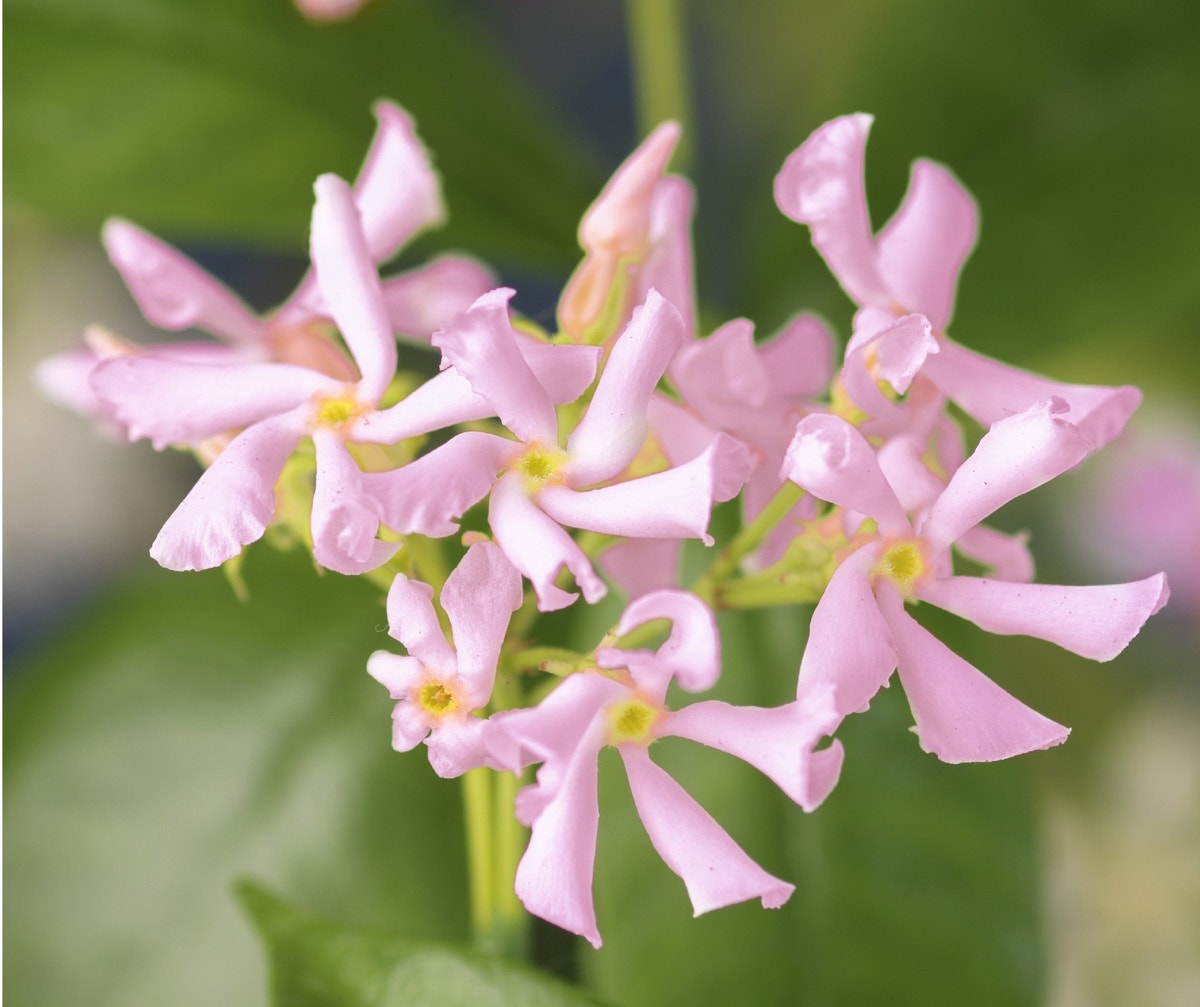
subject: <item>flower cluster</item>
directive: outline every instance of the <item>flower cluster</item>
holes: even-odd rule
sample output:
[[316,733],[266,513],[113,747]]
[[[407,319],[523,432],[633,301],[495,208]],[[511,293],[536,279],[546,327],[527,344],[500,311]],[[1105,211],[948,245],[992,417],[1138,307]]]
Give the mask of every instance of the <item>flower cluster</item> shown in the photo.
[[[537,766],[514,811],[531,832],[515,888],[528,910],[601,945],[592,900],[599,751],[616,748],[653,847],[685,883],[696,913],[752,898],[779,907],[793,887],[762,869],[649,755],[657,738],[683,737],[749,762],[807,811],[834,789],[845,753],[835,735],[845,716],[863,711],[896,671],[911,706],[921,747],[947,762],[998,760],[1061,743],[1068,730],[1031,710],[933,637],[909,612],[926,601],[996,633],[1033,635],[1095,660],[1111,660],[1168,599],[1163,574],[1133,583],[1083,587],[1036,584],[1026,541],[982,524],[1000,506],[1074,467],[1120,433],[1141,398],[1136,389],[1061,384],[974,353],[948,337],[958,274],[977,237],[974,201],[945,167],[918,160],[900,210],[873,234],[862,184],[869,116],[851,115],[823,125],[787,159],[774,184],[783,214],[802,224],[857,309],[840,367],[825,323],[803,312],[761,343],[744,318],[703,337],[697,331],[690,242],[691,186],[666,171],[680,129],[664,124],[621,167],[583,218],[578,235],[586,255],[563,291],[553,335],[511,310],[512,292],[475,260],[455,254],[381,281],[377,265],[444,214],[438,180],[405,112],[381,102],[378,132],[355,185],[328,174],[317,179],[311,229],[312,271],[283,306],[262,319],[183,256],[124,220],[105,226],[104,243],[148,319],[164,329],[198,328],[221,340],[138,347],[100,329],[89,330],[86,350],[46,362],[40,376],[49,393],[130,438],[192,450],[206,468],[150,549],[162,566],[182,570],[221,566],[266,533],[308,545],[319,566],[386,585],[389,631],[408,653],[376,652],[367,667],[394,699],[393,747],[408,751],[424,741],[436,773],[451,778],[481,767],[521,774]],[[722,670],[715,609],[816,603],[794,693],[768,709],[677,697],[712,689]],[[628,600],[619,622],[589,651],[536,646],[536,615],[598,600],[615,586]],[[688,538],[713,545],[708,526],[714,505],[740,497],[744,526],[685,591],[679,549]],[[433,377],[403,367],[397,340],[441,353]],[[984,430],[973,450],[946,408],[952,402]],[[987,571],[987,577],[955,574],[955,556]]]

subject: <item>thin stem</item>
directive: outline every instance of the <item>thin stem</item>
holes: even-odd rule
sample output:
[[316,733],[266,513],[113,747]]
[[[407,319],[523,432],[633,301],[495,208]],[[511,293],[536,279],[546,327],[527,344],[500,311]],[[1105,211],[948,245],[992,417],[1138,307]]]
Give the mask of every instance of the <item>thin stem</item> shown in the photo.
[[502,951],[515,958],[527,959],[529,951],[529,918],[515,892],[515,877],[517,866],[525,848],[526,830],[515,818],[514,807],[516,794],[523,782],[519,776],[506,772],[497,774],[493,781],[495,854],[493,878],[495,886],[494,905],[496,921],[496,935]]
[[491,852],[493,828],[492,813],[492,770],[483,767],[468,771],[463,777],[463,801],[466,836],[471,928],[476,945],[483,950],[490,950],[493,918],[495,914],[493,899],[495,884]]
[[691,140],[695,127],[689,100],[688,72],[682,0],[626,0],[626,19],[639,134],[644,137],[664,120],[675,119],[685,125],[685,134],[674,153],[674,166],[685,173],[690,163],[692,145]]

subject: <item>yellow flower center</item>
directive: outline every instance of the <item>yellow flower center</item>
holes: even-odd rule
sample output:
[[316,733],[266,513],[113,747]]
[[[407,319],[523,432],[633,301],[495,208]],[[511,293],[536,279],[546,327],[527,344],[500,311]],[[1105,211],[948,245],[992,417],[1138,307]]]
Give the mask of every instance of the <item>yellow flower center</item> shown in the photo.
[[357,417],[364,409],[353,395],[345,395],[337,398],[326,398],[318,400],[315,418],[317,425],[324,427],[338,427]]
[[661,709],[640,698],[633,698],[613,705],[607,710],[609,721],[609,744],[616,745],[627,742],[636,742],[647,744],[652,740],[651,731],[663,713]]
[[430,681],[419,689],[417,696],[417,700],[422,709],[431,714],[439,716],[452,712],[458,707],[458,702],[453,692],[440,681]]
[[560,480],[559,471],[569,458],[567,453],[557,448],[541,444],[532,444],[513,463],[512,468],[521,473],[524,478],[527,489],[532,493],[548,482]]
[[874,576],[886,578],[896,585],[905,597],[911,597],[915,583],[926,573],[927,565],[920,540],[902,540],[890,544],[873,570]]

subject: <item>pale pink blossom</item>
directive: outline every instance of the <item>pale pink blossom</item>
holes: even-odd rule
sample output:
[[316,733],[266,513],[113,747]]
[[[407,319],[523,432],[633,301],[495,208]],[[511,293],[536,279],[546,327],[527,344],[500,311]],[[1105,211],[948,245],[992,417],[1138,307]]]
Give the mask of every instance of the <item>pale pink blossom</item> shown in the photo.
[[657,852],[685,884],[696,915],[755,897],[772,909],[788,900],[794,887],[766,872],[648,755],[651,743],[666,736],[687,738],[737,757],[758,768],[807,810],[819,804],[836,783],[843,753],[839,744],[814,753],[814,747],[838,722],[829,697],[815,694],[781,708],[736,707],[719,701],[698,702],[675,712],[664,704],[672,680],[689,693],[709,689],[719,677],[719,641],[712,613],[694,596],[675,590],[646,593],[627,608],[616,631],[620,636],[655,618],[672,621],[671,636],[657,651],[606,649],[597,651],[598,669],[570,675],[538,707],[496,715],[489,740],[497,763],[516,772],[531,763],[541,763],[535,783],[517,795],[517,817],[533,830],[516,875],[516,892],[530,912],[601,945],[591,893],[599,813],[597,790],[598,755],[607,744],[616,747],[623,761],[638,813]]
[[398,751],[408,751],[425,740],[432,766],[441,777],[452,777],[487,763],[487,750],[483,736],[485,721],[474,714],[489,703],[496,673],[498,658],[512,613],[523,604],[520,576],[492,542],[474,543],[444,584],[439,600],[452,628],[453,648],[445,639],[432,603],[432,588],[398,574],[389,591],[387,605],[389,633],[407,648],[407,657],[377,650],[368,660],[367,671],[388,690],[394,700],[392,745]]
[[1070,406],[1072,422],[1096,448],[1116,437],[1140,402],[1140,391],[1128,385],[1117,388],[1061,384],[999,362],[963,347],[944,334],[952,313],[959,271],[975,243],[979,221],[974,201],[948,169],[926,159],[914,162],[909,188],[896,214],[877,234],[873,233],[864,188],[865,147],[872,116],[859,114],[834,119],[817,129],[786,161],[775,181],[775,200],[786,216],[809,226],[814,244],[848,295],[865,313],[855,324],[857,343],[867,344],[893,319],[922,315],[936,339],[936,349],[927,345],[919,373],[986,427],[996,420],[1057,396]]
[[337,21],[351,18],[368,0],[295,0],[297,8],[305,17],[315,21]]
[[434,335],[433,344],[443,350],[443,364],[455,367],[518,440],[482,434],[480,462],[501,475],[491,493],[489,516],[494,538],[517,568],[532,581],[543,612],[565,607],[577,597],[554,584],[560,568],[567,567],[589,603],[598,600],[607,591],[587,556],[562,526],[633,538],[700,538],[712,544],[706,530],[714,498],[731,495],[730,484],[744,481],[747,464],[744,447],[725,435],[716,435],[701,454],[683,464],[644,476],[619,480],[644,446],[648,430],[647,409],[656,385],[684,338],[683,320],[671,304],[653,290],[614,343],[584,415],[560,446],[558,414],[542,383],[521,354],[506,309],[511,290],[501,289],[484,296],[468,311]]
[[1134,583],[1083,587],[1034,584],[952,574],[950,550],[1000,506],[1077,465],[1093,446],[1073,425],[1063,402],[1041,403],[993,424],[972,455],[961,464],[914,529],[880,467],[876,452],[853,425],[833,415],[812,415],[801,421],[785,462],[784,475],[820,499],[839,505],[860,521],[868,517],[876,523],[873,531],[859,530],[815,610],[799,676],[798,695],[831,689],[841,715],[862,711],[896,669],[911,705],[921,746],[946,762],[991,761],[1062,743],[1069,731],[1025,706],[948,649],[906,613],[905,602],[926,601],[969,620],[992,633],[1031,635],[1092,659],[1106,661],[1117,655],[1169,597],[1162,573]]

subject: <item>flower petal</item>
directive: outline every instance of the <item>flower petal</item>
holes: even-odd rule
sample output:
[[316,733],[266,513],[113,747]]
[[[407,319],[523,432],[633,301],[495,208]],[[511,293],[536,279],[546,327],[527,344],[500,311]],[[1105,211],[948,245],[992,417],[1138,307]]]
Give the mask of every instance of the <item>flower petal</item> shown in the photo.
[[899,655],[898,673],[915,719],[921,747],[947,763],[994,761],[1057,745],[1066,740],[1069,730],[1027,707],[941,643],[906,613],[900,595],[886,583],[880,586],[880,606],[891,630]]
[[539,611],[553,611],[570,605],[578,596],[558,588],[554,582],[560,569],[565,566],[574,576],[588,603],[595,603],[607,593],[607,589],[580,548],[560,526],[529,499],[519,475],[511,473],[502,478],[492,491],[489,518],[495,539],[516,568],[531,581],[538,598]]
[[102,238],[111,261],[119,271],[146,318],[156,327],[173,331],[195,327],[235,342],[249,342],[260,338],[263,325],[244,303],[210,275],[178,251],[129,222],[111,217],[103,227]]
[[456,657],[445,637],[432,604],[433,590],[430,585],[410,579],[402,574],[397,574],[388,592],[387,607],[389,634],[403,645],[430,672],[439,677],[448,677],[457,672]]
[[[713,611],[697,596],[681,590],[661,590],[640,596],[626,607],[616,630],[617,636],[624,636],[638,626],[660,619],[670,620],[672,625],[669,637],[653,655],[655,661],[666,667],[669,677],[674,677],[681,687],[690,692],[704,691],[715,685],[721,670],[720,641]],[[596,654],[602,667],[620,667],[622,656],[630,652],[614,648]],[[605,659],[606,654],[611,656],[611,662]]]
[[396,372],[397,349],[384,303],[377,273],[363,230],[363,226],[349,186],[335,175],[326,174],[317,178],[310,241],[310,252],[321,295],[353,356],[361,375],[361,398],[375,404],[381,400]]
[[192,445],[226,431],[241,428],[299,407],[320,390],[341,387],[322,374],[288,364],[201,364],[138,354],[101,361],[90,373],[89,385],[105,407],[105,415],[126,426],[131,440],[147,437],[158,451],[171,444]]
[[515,292],[508,288],[499,288],[480,297],[472,306],[434,334],[432,344],[443,351],[443,367],[451,365],[468,380],[474,391],[490,403],[496,416],[523,441],[558,445],[557,415],[550,398],[524,358],[509,319],[507,304]]
[[870,580],[870,571],[879,558],[883,546],[874,544],[861,548],[844,560],[834,573],[812,615],[808,639],[799,669],[797,699],[831,689],[835,708],[841,716],[866,710],[875,694],[886,685],[899,659],[888,626],[880,612]]
[[626,769],[636,808],[653,845],[668,867],[683,879],[696,915],[758,897],[765,908],[777,908],[786,902],[794,890],[794,886],[770,875],[755,863],[696,801],[692,799],[668,774],[652,762],[644,748],[628,745],[619,748]]
[[348,452],[341,437],[333,430],[319,429],[312,433],[316,455],[316,473],[311,518],[314,560],[322,567],[347,575],[357,575],[376,568],[389,560],[401,543],[380,541],[377,537],[380,525],[380,507],[367,491],[362,472]]
[[876,519],[883,535],[905,535],[911,532],[908,520],[894,492],[884,477],[873,449],[858,430],[841,418],[828,414],[810,414],[799,422],[780,473],[817,497]]
[[917,311],[927,316],[936,328],[944,329],[951,317],[959,272],[974,246],[978,229],[978,211],[974,200],[948,169],[932,161],[918,160],[912,166],[909,188],[897,212],[877,236],[878,268],[894,301],[909,311]]
[[599,565],[610,581],[615,583],[631,600],[650,591],[678,587],[681,556],[681,539],[625,539],[606,549],[598,558]]
[[424,666],[417,657],[397,655],[387,651],[379,650],[372,653],[367,662],[367,672],[377,681],[388,689],[390,697],[394,700],[407,699],[411,688],[420,681],[424,674]]
[[759,357],[767,373],[775,397],[790,400],[820,397],[827,391],[833,375],[834,337],[826,324],[818,316],[804,313],[791,317],[782,329],[758,346]]
[[1074,467],[1090,453],[1092,445],[1065,416],[1062,399],[1036,404],[1023,412],[997,421],[982,438],[974,451],[954,473],[944,491],[933,504],[918,531],[937,548],[947,546],[1010,500],[1026,493]]
[[646,410],[651,395],[675,353],[683,344],[685,334],[680,313],[653,289],[643,305],[636,310],[629,324],[614,343],[584,417],[568,438],[567,449],[571,457],[571,480],[575,486],[586,486],[612,478],[625,469],[641,449],[647,434]]
[[1008,582],[1029,583],[1034,579],[1034,562],[1028,547],[1028,533],[1007,534],[983,525],[977,525],[960,535],[955,542],[955,549],[963,555],[989,568],[995,579]]
[[774,183],[775,202],[787,217],[809,226],[813,243],[850,298],[860,305],[889,306],[890,297],[878,267],[864,187],[865,146],[872,121],[871,115],[857,114],[834,119],[817,129],[785,162]]
[[274,487],[285,464],[304,432],[304,420],[297,410],[249,426],[226,446],[163,526],[150,549],[151,556],[164,567],[174,570],[196,570],[214,568],[237,554],[242,547],[260,538],[275,514],[276,499]]
[[465,511],[485,497],[496,479],[496,474],[513,451],[513,441],[481,432],[464,432],[410,463],[394,470],[361,474],[364,488],[378,504],[383,523],[399,534],[420,534],[435,538],[450,535],[458,530],[457,520]]
[[454,719],[446,718],[426,739],[430,764],[437,775],[443,778],[455,778],[472,769],[489,764],[486,735],[489,725],[488,721],[472,716],[463,716]]
[[1126,647],[1148,618],[1162,608],[1169,595],[1165,575],[1158,574],[1140,581],[1113,585],[1067,586],[1016,583],[962,576],[928,581],[918,587],[916,596],[968,620],[992,633],[1025,635],[1047,640],[1084,657],[1100,661],[1110,661]]
[[656,187],[652,198],[649,239],[650,250],[634,275],[632,304],[642,304],[652,288],[657,290],[679,310],[686,334],[690,337],[696,333],[694,275],[690,225],[695,198],[691,184],[685,179],[675,176],[665,176]]
[[443,255],[422,266],[411,269],[382,281],[381,288],[386,311],[394,333],[427,344],[435,331],[460,312],[467,310],[478,297],[495,286],[494,276],[489,269],[476,260],[464,255]]
[[441,593],[441,603],[450,620],[458,662],[459,675],[474,695],[473,706],[484,706],[490,695],[499,655],[512,613],[522,606],[523,596],[520,576],[497,545],[489,541],[472,544],[446,582]]
[[939,340],[941,351],[926,363],[923,373],[966,412],[985,426],[1046,400],[1059,397],[1069,405],[1071,411],[1066,416],[1096,448],[1102,447],[1118,436],[1141,401],[1141,392],[1133,386],[1116,387],[1062,384],[992,359],[943,337]]

